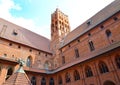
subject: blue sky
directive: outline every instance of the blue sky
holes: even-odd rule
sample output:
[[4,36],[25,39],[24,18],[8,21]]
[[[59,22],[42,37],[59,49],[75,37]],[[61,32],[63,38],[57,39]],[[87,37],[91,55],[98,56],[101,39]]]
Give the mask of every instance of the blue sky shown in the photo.
[[115,0],[0,0],[0,8],[1,14],[0,12],[0,17],[5,19],[16,24],[21,26],[32,31],[36,32],[36,33],[44,36],[50,39],[50,32],[51,14],[56,10],[54,9],[58,8],[63,12],[69,16],[69,20],[71,28],[71,30],[72,30],[94,15],[95,14],[109,4]]

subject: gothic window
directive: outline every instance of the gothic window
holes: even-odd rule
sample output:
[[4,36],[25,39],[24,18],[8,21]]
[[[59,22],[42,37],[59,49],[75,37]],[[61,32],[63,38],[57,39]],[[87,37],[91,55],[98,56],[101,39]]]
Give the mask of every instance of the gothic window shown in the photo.
[[95,50],[94,45],[95,44],[91,41],[89,41],[89,46],[91,51]]
[[43,77],[41,81],[41,85],[46,85],[46,81],[44,77]]
[[13,71],[12,67],[9,67],[7,71],[6,81],[11,75],[12,75]]
[[119,69],[120,69],[120,56],[118,55],[115,59],[116,64]]
[[92,77],[93,75],[93,73],[91,67],[87,66],[85,69],[86,78],[87,77]]
[[65,56],[62,56],[62,64],[65,64]]
[[110,37],[112,35],[111,31],[107,29],[105,32],[107,37]]
[[32,85],[36,85],[36,77],[33,76],[31,79],[31,81]]
[[27,59],[26,65],[29,67],[31,67],[32,61],[31,57],[29,56]]
[[78,58],[79,56],[79,52],[78,48],[75,48],[75,57]]
[[60,78],[58,80],[58,84],[61,85],[62,85],[62,77],[61,76],[57,77]]
[[66,82],[67,83],[71,82],[70,76],[71,75],[67,72],[65,76]]
[[107,65],[103,62],[100,62],[99,65],[99,69],[100,73],[104,73],[109,72]]
[[76,69],[74,72],[74,79],[75,81],[80,80],[80,76],[78,71]]
[[47,71],[49,68],[49,64],[47,60],[44,65],[44,67]]
[[52,78],[50,78],[49,85],[54,85],[54,79]]

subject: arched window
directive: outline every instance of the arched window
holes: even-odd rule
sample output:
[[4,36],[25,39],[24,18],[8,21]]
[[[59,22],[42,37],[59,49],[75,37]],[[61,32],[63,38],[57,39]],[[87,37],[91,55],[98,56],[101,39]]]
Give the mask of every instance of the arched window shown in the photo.
[[6,80],[11,76],[13,72],[13,68],[11,67],[9,67],[7,73]]
[[58,78],[58,84],[61,85],[62,85],[62,77],[60,75]]
[[52,66],[51,62],[49,61],[45,61],[44,66],[45,69],[47,70],[51,68]]
[[93,71],[92,73],[91,67],[87,66],[85,69],[86,78],[87,77],[92,77],[93,75]]
[[119,69],[120,69],[120,56],[118,55],[115,59],[116,64]]
[[79,52],[78,48],[75,48],[74,52],[75,50],[75,57],[78,58],[79,56]]
[[108,81],[105,81],[103,85],[115,85],[115,83],[111,81],[107,80]]
[[89,42],[89,46],[91,51],[95,50],[93,41],[90,40]]
[[112,33],[111,32],[111,31],[107,29],[105,32],[107,37],[110,37]]
[[54,79],[52,78],[50,78],[49,85],[54,85]]
[[26,65],[29,67],[31,67],[32,61],[31,57],[29,56],[27,59]]
[[71,82],[70,76],[71,75],[67,72],[65,76],[66,80],[66,84],[67,83]]
[[78,71],[76,69],[74,72],[74,79],[75,81],[80,80],[80,76]]
[[46,85],[46,81],[44,77],[41,79],[41,85]]
[[109,72],[107,65],[103,62],[100,62],[99,65],[99,69],[100,73],[104,73]]
[[31,81],[32,85],[36,85],[36,77],[33,76],[31,79]]

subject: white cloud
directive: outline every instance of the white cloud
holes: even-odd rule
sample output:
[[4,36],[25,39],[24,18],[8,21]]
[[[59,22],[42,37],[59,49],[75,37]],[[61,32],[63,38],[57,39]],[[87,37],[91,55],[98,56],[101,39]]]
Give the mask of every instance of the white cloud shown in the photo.
[[[62,11],[69,16],[69,18],[70,24],[72,29],[75,28],[82,23],[92,16],[107,5],[113,1],[115,0],[81,0],[83,1],[77,0],[60,0],[59,2],[58,0],[58,5],[61,10]],[[0,17],[12,22],[23,27],[33,31],[48,38],[50,38],[50,23],[44,26],[36,26],[36,23],[31,19],[27,19],[23,17],[15,17],[11,15],[10,11],[11,9],[22,10],[22,7],[21,7],[17,4],[14,3],[13,0],[0,0],[1,4],[0,2]],[[31,2],[31,0],[27,0],[30,2]],[[53,11],[55,10],[54,8]],[[48,16],[50,15],[49,13]],[[47,19],[46,21],[48,21]],[[40,30],[41,29],[43,30]]]
[[[46,34],[46,32],[39,31],[41,30],[38,28],[42,28],[40,26],[36,26],[34,21],[31,19],[27,19],[23,17],[15,17],[11,15],[10,10],[12,9],[21,10],[22,9],[19,5],[14,3],[13,0],[0,0],[1,4],[0,2],[0,8],[1,14],[0,12],[0,17],[13,23],[28,29],[35,32],[40,34],[41,32],[41,36],[42,35],[49,38],[48,34]],[[47,28],[43,26],[42,30],[43,29],[47,29]]]
[[67,14],[68,14],[71,27],[72,27],[72,29],[76,27],[81,24],[88,19],[98,12],[98,11],[102,9],[107,5],[111,3],[111,2],[115,0],[81,0],[83,1],[77,0],[62,0],[60,4],[59,5],[60,9]]

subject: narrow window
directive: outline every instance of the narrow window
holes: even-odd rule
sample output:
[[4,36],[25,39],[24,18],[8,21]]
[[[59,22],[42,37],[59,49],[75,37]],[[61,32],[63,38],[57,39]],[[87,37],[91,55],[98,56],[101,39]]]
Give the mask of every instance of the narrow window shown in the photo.
[[65,64],[65,56],[62,56],[62,64]]
[[26,65],[29,67],[31,67],[32,61],[31,57],[29,56],[27,59]]
[[74,52],[75,50],[75,57],[78,58],[79,56],[79,52],[78,48],[75,48]]
[[71,82],[70,76],[71,75],[67,72],[65,76],[66,80],[66,84],[67,83]]
[[119,70],[120,68],[120,56],[118,55],[115,59],[116,64]]
[[60,75],[58,78],[58,84],[61,85],[62,85],[62,77]]
[[46,79],[43,77],[42,76],[41,85],[46,85]]
[[104,73],[109,72],[107,65],[103,62],[100,62],[99,65],[99,69],[100,73]]
[[49,85],[54,85],[54,79],[52,78],[50,78]]
[[89,46],[91,51],[95,50],[94,45],[95,44],[91,41],[89,41]]
[[76,69],[74,72],[74,79],[75,81],[80,80],[80,76],[78,71]]
[[107,37],[109,38],[112,34],[110,30],[106,30],[105,32]]
[[31,79],[31,81],[32,85],[36,85],[36,77],[33,76]]
[[93,75],[93,71],[92,73],[91,67],[87,66],[85,69],[86,78],[87,77],[92,77]]

